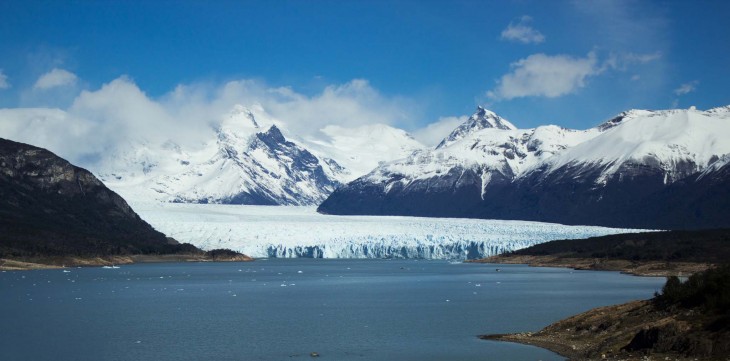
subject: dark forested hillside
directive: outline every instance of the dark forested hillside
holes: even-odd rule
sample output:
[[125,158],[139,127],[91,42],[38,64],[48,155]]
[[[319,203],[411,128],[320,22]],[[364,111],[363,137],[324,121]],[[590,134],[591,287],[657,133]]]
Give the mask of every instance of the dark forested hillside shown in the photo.
[[610,235],[579,240],[561,240],[544,243],[503,255],[504,257],[525,255],[538,256],[550,255],[566,258],[593,258],[616,259],[635,261],[699,262],[719,264],[730,260],[730,229],[718,229],[716,230],[651,232]]
[[171,252],[180,247],[169,243],[166,237],[141,219],[121,197],[103,185],[96,177],[86,170],[75,166],[47,150],[0,138],[0,257],[17,257],[57,255],[110,255]]

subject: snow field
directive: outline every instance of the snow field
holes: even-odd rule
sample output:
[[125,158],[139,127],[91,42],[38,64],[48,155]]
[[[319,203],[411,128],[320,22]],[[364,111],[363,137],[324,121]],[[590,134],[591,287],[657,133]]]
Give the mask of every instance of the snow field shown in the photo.
[[212,204],[134,203],[133,207],[141,217],[158,230],[179,241],[191,243],[203,249],[229,248],[257,258],[275,257],[358,258],[472,259],[485,257],[522,248],[556,239],[570,239],[629,232],[634,230],[586,226],[569,226],[539,222],[385,216],[337,216],[317,214],[314,207],[278,206],[249,206]]

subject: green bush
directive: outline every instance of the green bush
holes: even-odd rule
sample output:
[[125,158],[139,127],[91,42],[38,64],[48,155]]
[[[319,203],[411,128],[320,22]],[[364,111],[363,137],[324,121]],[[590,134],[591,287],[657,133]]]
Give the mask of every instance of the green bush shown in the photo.
[[666,282],[662,289],[661,293],[656,295],[655,300],[656,304],[664,308],[675,305],[685,308],[690,308],[701,307],[707,311],[719,313],[726,313],[730,308],[730,264],[725,265],[692,275],[685,282],[681,282],[679,278],[675,276],[668,277]]

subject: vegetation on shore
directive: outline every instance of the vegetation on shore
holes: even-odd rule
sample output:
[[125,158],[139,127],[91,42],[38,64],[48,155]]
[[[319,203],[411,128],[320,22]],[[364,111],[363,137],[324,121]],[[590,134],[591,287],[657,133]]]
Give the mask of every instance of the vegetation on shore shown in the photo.
[[247,256],[228,250],[218,250],[205,252],[190,244],[181,244],[156,230],[138,216],[122,197],[109,189],[91,173],[70,163],[47,150],[29,145],[0,138],[0,269],[33,269],[53,267],[120,264],[144,260],[251,260]]
[[[653,299],[594,309],[555,323],[535,333],[529,332],[516,334],[479,336],[484,339],[518,342],[546,348],[574,360],[643,360],[647,358],[677,360],[730,360],[730,265],[726,264],[730,256],[730,229],[716,230],[652,232],[614,235],[578,240],[553,241],[510,253],[477,261],[496,263],[526,263],[538,266],[561,266],[583,269],[612,270],[651,275],[672,274],[661,291]],[[684,282],[675,274],[692,275]]]
[[252,257],[227,249],[218,249],[207,251],[203,251],[189,244],[184,244],[174,253],[111,255],[38,255],[29,257],[11,258],[0,257],[0,270],[21,270],[50,269],[68,267],[104,266],[138,263],[185,262],[206,262],[210,261],[221,262],[232,261],[236,262],[253,261]]
[[676,277],[670,277],[662,291],[651,300],[635,301],[620,305],[597,308],[555,323],[535,333],[479,336],[484,339],[507,341],[529,344],[549,349],[573,360],[643,360],[647,359],[692,360],[726,360],[730,358],[730,266],[725,265],[692,275],[685,283]]
[[662,276],[682,274],[686,275],[701,271],[730,259],[730,229],[695,231],[668,231],[621,234],[573,240],[561,240],[544,243],[520,250],[476,261],[487,263],[517,263],[538,266],[567,267],[579,269],[604,270],[615,270],[639,275]]

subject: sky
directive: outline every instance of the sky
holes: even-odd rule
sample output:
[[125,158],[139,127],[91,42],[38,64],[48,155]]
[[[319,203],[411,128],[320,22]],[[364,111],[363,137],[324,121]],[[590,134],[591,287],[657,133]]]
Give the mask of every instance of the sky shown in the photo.
[[[635,1],[621,0],[565,1],[555,0],[445,1],[347,0],[325,1],[121,1],[7,0],[0,2],[0,130],[0,137],[17,137],[54,145],[91,134],[110,133],[99,144],[113,140],[115,134],[193,129],[213,121],[235,104],[263,107],[271,116],[286,121],[292,132],[315,134],[328,123],[351,127],[378,122],[406,129],[426,144],[434,144],[481,105],[501,115],[522,129],[550,123],[579,130],[592,127],[627,109],[711,108],[730,104],[730,28],[727,24],[729,1]],[[71,155],[100,151],[91,145]]]

